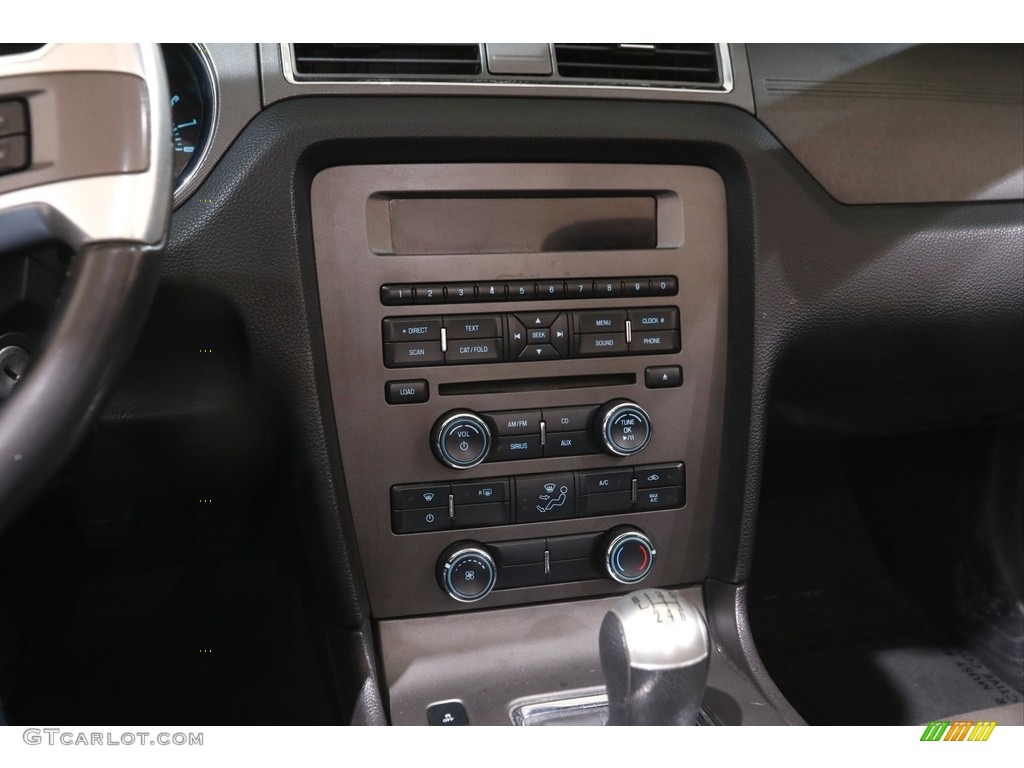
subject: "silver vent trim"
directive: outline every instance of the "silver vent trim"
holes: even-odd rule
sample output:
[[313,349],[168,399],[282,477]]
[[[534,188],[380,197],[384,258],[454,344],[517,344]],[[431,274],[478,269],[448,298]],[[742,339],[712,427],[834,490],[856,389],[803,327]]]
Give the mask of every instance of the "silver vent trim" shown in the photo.
[[[562,79],[555,75],[541,77],[492,75],[484,71],[480,75],[430,79],[373,77],[365,79],[356,79],[348,77],[333,79],[298,79],[295,74],[292,43],[280,43],[280,49],[284,79],[291,85],[315,89],[331,84],[342,85],[355,91],[387,90],[389,86],[419,86],[435,88],[440,84],[470,91],[483,88],[551,90],[553,94],[560,89],[581,89],[598,95],[602,92],[634,92],[638,94],[653,92],[672,94],[697,93],[701,94],[732,93],[734,86],[734,75],[729,47],[726,43],[716,43],[721,73],[721,85],[702,87],[673,85],[667,86],[611,82],[607,83],[596,83],[573,79]],[[552,43],[552,60],[554,55]]]

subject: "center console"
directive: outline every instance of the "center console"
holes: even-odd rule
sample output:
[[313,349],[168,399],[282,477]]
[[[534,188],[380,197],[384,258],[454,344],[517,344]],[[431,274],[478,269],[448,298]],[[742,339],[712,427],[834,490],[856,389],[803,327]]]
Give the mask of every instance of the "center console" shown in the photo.
[[609,595],[642,586],[694,585],[704,580],[717,478],[725,371],[727,276],[725,196],[721,178],[708,168],[625,165],[474,165],[337,167],[319,173],[312,185],[313,233],[328,366],[346,483],[372,614],[384,619]]

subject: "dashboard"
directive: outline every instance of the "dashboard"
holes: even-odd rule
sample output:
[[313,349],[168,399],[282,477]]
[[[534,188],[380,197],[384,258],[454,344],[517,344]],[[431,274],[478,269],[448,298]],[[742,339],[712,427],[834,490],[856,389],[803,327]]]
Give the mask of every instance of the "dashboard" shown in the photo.
[[[892,439],[978,429],[1019,446],[1024,312],[1024,60],[1019,46],[776,46],[725,44],[272,44],[164,44],[172,116],[175,192],[163,277],[137,351],[106,405],[81,466],[50,488],[42,506],[74,509],[90,530],[119,530],[116,511],[153,503],[167,532],[196,518],[175,557],[275,560],[315,626],[316,683],[329,688],[333,721],[425,725],[432,706],[456,701],[471,724],[519,724],[603,696],[596,632],[610,604],[639,585],[683,590],[705,616],[714,639],[704,724],[856,722],[853,710],[820,715],[835,701],[798,674],[786,610],[828,587],[799,581],[833,572],[811,556],[851,542],[835,494],[861,508]],[[996,702],[974,694],[920,705],[935,718],[1007,703],[1018,716],[1021,632],[1011,631],[1010,649],[977,652],[1009,692]],[[984,553],[1019,534],[1019,514],[1007,511],[994,522]],[[844,478],[813,497],[814,454]],[[1013,564],[988,590],[1003,597],[1019,587]],[[155,533],[126,546],[168,561]],[[194,499],[231,509],[230,521],[210,523]],[[872,633],[860,626],[837,633],[844,650]],[[826,610],[817,605],[799,623],[811,633]],[[869,582],[852,556],[845,584]],[[881,580],[902,595],[904,574]]]

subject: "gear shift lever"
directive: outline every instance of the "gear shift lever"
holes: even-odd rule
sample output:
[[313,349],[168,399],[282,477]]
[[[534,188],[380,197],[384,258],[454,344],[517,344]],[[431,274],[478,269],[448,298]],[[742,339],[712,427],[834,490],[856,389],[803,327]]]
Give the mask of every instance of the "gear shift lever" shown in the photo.
[[609,716],[607,725],[694,725],[702,701],[708,673],[710,644],[706,624],[696,607],[677,592],[658,589],[643,589],[625,596],[605,615],[600,632],[600,658],[607,685]]

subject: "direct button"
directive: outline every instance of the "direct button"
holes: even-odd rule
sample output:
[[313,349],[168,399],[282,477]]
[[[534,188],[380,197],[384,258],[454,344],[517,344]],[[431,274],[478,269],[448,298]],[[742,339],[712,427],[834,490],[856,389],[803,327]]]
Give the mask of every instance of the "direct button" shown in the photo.
[[441,320],[438,316],[433,318],[383,318],[383,336],[385,342],[399,342],[440,340],[441,334]]

